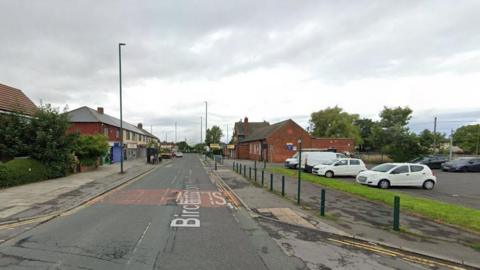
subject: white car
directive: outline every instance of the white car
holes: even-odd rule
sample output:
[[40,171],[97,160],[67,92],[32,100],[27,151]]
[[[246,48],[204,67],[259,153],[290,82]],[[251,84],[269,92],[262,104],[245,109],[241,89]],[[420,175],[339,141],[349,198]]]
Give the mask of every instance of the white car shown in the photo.
[[362,160],[358,159],[350,158],[342,158],[340,159],[336,159],[329,161],[323,162],[313,167],[312,172],[313,174],[318,175],[325,176],[329,178],[336,176],[355,176],[359,173],[363,171],[368,170]]
[[377,166],[367,171],[362,172],[357,175],[356,180],[358,183],[372,186],[377,186],[383,189],[387,189],[391,186],[413,186],[422,187],[425,189],[429,190],[433,189],[437,181],[436,177],[428,166],[422,164],[404,163],[386,163]]
[[183,157],[183,153],[181,152],[175,152],[175,157]]

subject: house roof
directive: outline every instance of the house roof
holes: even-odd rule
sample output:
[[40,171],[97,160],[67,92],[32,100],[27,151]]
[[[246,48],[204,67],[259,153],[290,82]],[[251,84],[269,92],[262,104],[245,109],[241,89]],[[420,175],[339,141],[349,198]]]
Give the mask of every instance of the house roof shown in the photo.
[[242,140],[241,142],[246,142],[253,141],[262,140],[267,138],[276,131],[281,128],[287,123],[294,120],[288,119],[287,120],[263,127],[257,129],[249,135]]
[[156,139],[159,140],[159,138],[154,135],[146,130],[142,128],[143,129],[140,129],[145,135]]
[[[268,122],[264,121],[262,122],[248,122],[248,127],[250,134],[256,130],[257,129],[270,125]],[[237,135],[245,135],[244,130],[244,122],[240,121],[241,122],[236,122],[234,127],[237,133]]]
[[[106,114],[102,114],[95,110],[86,106],[84,106],[66,113],[70,116],[70,122],[74,122],[79,123],[84,122],[86,123],[99,122],[113,126],[120,127],[120,120],[112,116]],[[151,137],[156,137],[151,134],[145,131],[140,129],[136,126],[129,123],[123,121],[123,128],[127,130],[131,131]]]
[[21,90],[2,84],[0,84],[0,110],[10,112],[18,112],[26,115],[30,115],[30,116],[34,115],[38,108]]

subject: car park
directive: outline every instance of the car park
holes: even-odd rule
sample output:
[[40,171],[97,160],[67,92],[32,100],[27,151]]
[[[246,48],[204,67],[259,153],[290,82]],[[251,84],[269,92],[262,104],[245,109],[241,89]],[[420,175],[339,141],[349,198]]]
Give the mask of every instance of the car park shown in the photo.
[[430,155],[428,156],[423,156],[410,161],[410,163],[415,163],[427,165],[429,168],[434,169],[441,169],[443,164],[446,162],[448,162],[448,158],[446,156],[436,155]]
[[480,158],[468,157],[462,157],[445,163],[441,166],[443,171],[456,172],[480,172]]
[[[314,165],[321,163],[322,161],[326,161],[339,158],[346,158],[347,156],[341,153],[332,152],[326,151],[306,150],[302,150],[302,155],[301,168],[308,172],[312,171]],[[298,167],[298,159],[299,153],[297,152],[292,157],[285,160],[284,166],[288,168],[294,169]]]
[[428,166],[422,164],[408,163],[385,163],[375,167],[370,170],[364,171],[359,173],[356,178],[356,181],[361,184],[373,186],[377,186],[383,189],[386,189],[392,186],[411,186],[422,187],[429,190],[433,189],[437,181],[436,177]]
[[337,159],[329,161],[323,162],[320,164],[314,166],[312,172],[313,174],[323,176],[330,178],[336,176],[355,176],[359,173],[363,171],[368,170],[367,169],[364,163],[361,159],[345,158],[340,158],[342,159]]

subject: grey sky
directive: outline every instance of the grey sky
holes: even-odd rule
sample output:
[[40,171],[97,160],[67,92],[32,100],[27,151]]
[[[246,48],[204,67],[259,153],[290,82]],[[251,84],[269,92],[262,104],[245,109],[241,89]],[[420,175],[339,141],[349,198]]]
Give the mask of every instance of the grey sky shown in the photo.
[[479,121],[480,45],[480,1],[199,1],[0,1],[0,82],[22,89],[38,104],[40,100],[60,106],[68,105],[70,109],[83,105],[104,107],[107,114],[118,115],[118,42],[128,43],[123,51],[125,106],[125,119],[133,123],[142,122],[147,126],[154,125],[154,133],[163,138],[168,131],[172,137],[174,121],[178,122],[180,139],[187,137],[190,142],[198,142],[204,99],[210,102],[209,126],[217,123],[222,129],[247,115],[252,121],[276,121],[291,118],[306,126],[309,114],[313,111],[337,105],[366,117],[376,117],[383,106],[411,106],[415,112],[412,129],[417,130],[429,127],[434,115],[438,115],[444,131],[464,123],[451,120]]

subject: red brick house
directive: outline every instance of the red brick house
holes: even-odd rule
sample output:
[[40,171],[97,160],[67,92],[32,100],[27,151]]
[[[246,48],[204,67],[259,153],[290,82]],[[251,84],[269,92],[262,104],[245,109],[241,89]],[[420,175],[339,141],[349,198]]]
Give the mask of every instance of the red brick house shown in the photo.
[[[67,132],[75,132],[86,135],[104,134],[108,139],[110,147],[110,157],[113,162],[120,161],[120,152],[118,152],[120,147],[120,120],[112,116],[105,114],[103,108],[99,107],[95,110],[86,106],[84,106],[68,112],[71,124]],[[124,159],[131,159],[141,157],[145,157],[146,153],[146,145],[151,141],[159,142],[158,138],[143,129],[143,125],[141,123],[136,126],[124,121],[123,122]]]
[[235,157],[239,159],[262,160],[278,163],[282,162],[293,155],[298,147],[298,140],[302,139],[302,148],[330,149],[339,152],[353,152],[354,148],[354,140],[347,138],[317,138],[313,137],[305,130],[295,122],[290,119],[270,125],[265,121],[266,125],[254,128],[253,132],[248,132],[250,130],[248,118],[245,118],[243,130],[248,130],[246,136],[235,143]]
[[8,114],[9,113],[19,113],[26,116],[30,117],[34,115],[38,109],[36,105],[20,90],[0,83],[0,113]]

